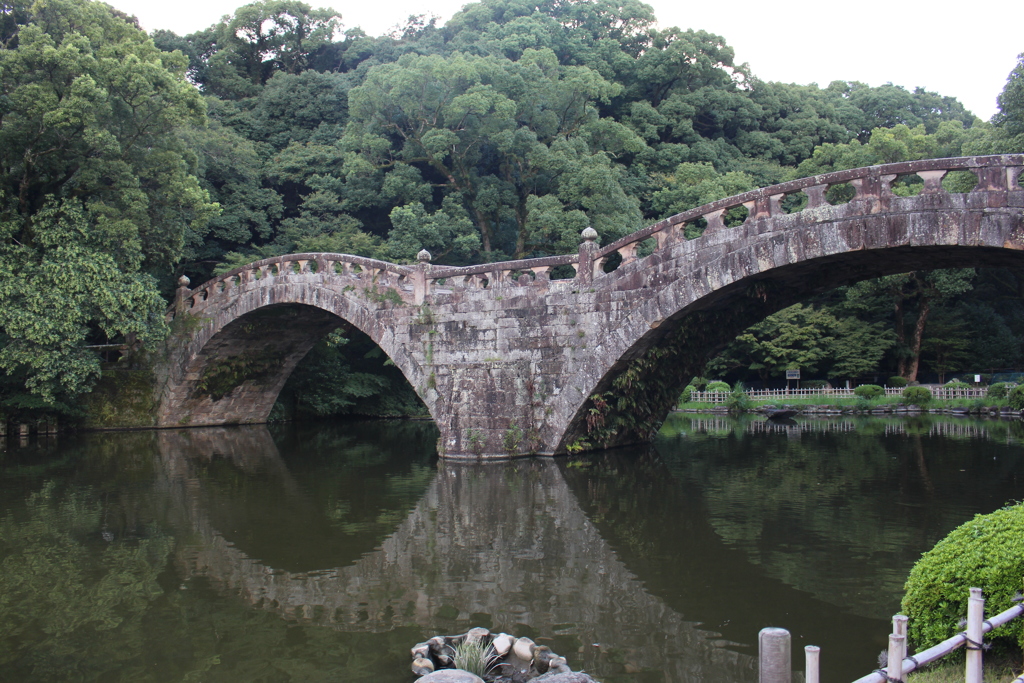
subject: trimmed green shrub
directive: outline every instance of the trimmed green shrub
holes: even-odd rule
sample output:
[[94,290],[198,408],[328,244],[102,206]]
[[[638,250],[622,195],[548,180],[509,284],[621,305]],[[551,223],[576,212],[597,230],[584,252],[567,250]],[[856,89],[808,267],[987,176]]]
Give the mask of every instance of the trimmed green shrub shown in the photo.
[[872,384],[864,384],[856,387],[854,390],[855,395],[869,400],[883,396],[885,392],[881,386]]
[[801,382],[801,387],[809,389],[824,389],[829,387],[829,382],[826,380],[806,380]]
[[727,408],[732,412],[736,412],[740,413],[748,411],[752,407],[753,401],[746,392],[742,383],[737,382],[726,402]]
[[689,402],[691,398],[692,393],[695,391],[695,387],[691,384],[686,386],[683,391],[679,399],[678,403],[683,404]]
[[694,387],[698,391],[705,391],[708,383],[708,381],[706,378],[697,376],[692,379],[689,384]]
[[924,405],[930,402],[933,397],[931,391],[926,387],[918,386],[906,387],[902,393],[903,402],[907,404],[920,405]]
[[1010,390],[1007,395],[1007,401],[1010,407],[1015,410],[1024,410],[1024,385],[1020,385]]
[[1004,382],[1000,382],[989,386],[987,394],[988,398],[1001,399],[1006,398],[1010,389],[1010,385]]
[[971,385],[964,382],[958,379],[953,378],[944,385],[945,387],[950,388],[970,388]]
[[[954,530],[920,558],[911,571],[905,587],[906,592],[902,601],[902,612],[909,617],[909,635],[917,650],[935,645],[961,631],[960,619],[965,618],[970,587],[982,588],[986,600],[985,611],[987,615],[998,614],[1014,605],[1013,599],[1024,583],[1024,502],[986,514],[980,514]],[[1024,619],[1015,619],[987,636],[994,643],[1024,646]]]
[[901,376],[891,376],[887,381],[887,386],[897,388],[901,388],[906,387],[908,383],[907,379]]
[[732,390],[729,384],[723,381],[712,381],[707,384],[705,391],[712,392],[728,392]]

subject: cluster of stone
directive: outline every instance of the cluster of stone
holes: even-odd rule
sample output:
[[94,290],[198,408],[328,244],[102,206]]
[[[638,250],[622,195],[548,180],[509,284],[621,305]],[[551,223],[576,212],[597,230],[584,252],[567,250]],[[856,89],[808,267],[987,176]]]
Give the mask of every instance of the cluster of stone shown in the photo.
[[[528,680],[537,683],[598,683],[587,674],[572,671],[567,664],[566,659],[554,653],[549,647],[537,644],[528,637],[517,638],[506,633],[492,634],[488,629],[479,627],[457,636],[434,636],[425,642],[419,643],[411,649],[413,673],[420,677],[418,683],[523,683]],[[464,643],[479,643],[484,649],[485,671],[483,678],[473,673],[455,667],[455,650]]]

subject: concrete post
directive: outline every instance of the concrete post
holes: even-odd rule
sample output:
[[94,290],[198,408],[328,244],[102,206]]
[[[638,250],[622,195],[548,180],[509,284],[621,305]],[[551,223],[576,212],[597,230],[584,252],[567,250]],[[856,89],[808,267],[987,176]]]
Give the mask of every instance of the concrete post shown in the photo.
[[984,601],[981,588],[973,587],[969,589],[970,595],[968,603],[967,625],[966,632],[967,641],[966,650],[965,683],[982,683],[982,647],[984,611]]
[[579,261],[576,276],[577,285],[581,287],[588,286],[593,282],[595,254],[599,248],[596,242],[598,234],[591,226],[582,231],[581,235],[585,241],[579,245]]
[[769,627],[761,630],[758,637],[759,667],[759,683],[791,683],[791,634],[784,628]]
[[899,658],[901,662],[907,657],[908,653],[907,639],[908,631],[908,625],[909,617],[898,614],[892,617],[893,629],[893,634],[903,637],[902,644],[902,648],[899,654]]
[[903,670],[903,656],[906,646],[906,636],[894,634],[890,634],[887,658],[887,678],[892,683],[901,683],[904,681]]
[[811,645],[804,647],[805,653],[805,683],[820,683],[820,647]]

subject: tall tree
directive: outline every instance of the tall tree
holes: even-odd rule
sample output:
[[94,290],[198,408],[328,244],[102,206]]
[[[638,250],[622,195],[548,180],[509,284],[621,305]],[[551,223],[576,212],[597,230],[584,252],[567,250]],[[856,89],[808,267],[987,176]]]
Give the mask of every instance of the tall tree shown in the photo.
[[891,307],[897,352],[897,373],[909,381],[915,381],[921,364],[922,345],[926,337],[927,325],[934,307],[945,301],[961,295],[970,290],[975,273],[974,269],[949,269],[925,272],[919,271],[862,282],[849,288],[847,292],[847,306],[855,309],[877,307],[879,303],[888,301]]
[[179,55],[159,51],[134,22],[101,3],[84,0],[40,0],[30,5],[18,4],[6,18],[0,62],[0,255],[8,272],[0,281],[0,370],[24,378],[28,388],[48,402],[86,390],[99,372],[99,360],[89,345],[136,335],[144,341],[159,337],[163,329],[161,301],[153,274],[167,275],[187,243],[198,243],[215,208],[192,174],[194,158],[176,131],[204,122],[202,97],[184,80],[185,60]]
[[[603,235],[616,236],[640,226],[639,204],[627,196],[619,181],[623,174],[608,158],[618,154],[643,149],[643,142],[623,125],[599,117],[594,104],[618,93],[618,88],[587,67],[562,67],[551,50],[527,50],[519,61],[459,54],[449,57],[407,55],[396,63],[374,67],[350,94],[350,120],[341,145],[352,153],[346,161],[347,182],[373,178],[382,191],[396,176],[403,179],[389,190],[411,196],[422,194],[411,185],[427,183],[448,195],[457,194],[477,229],[484,252],[525,253],[540,242],[531,236],[530,212],[542,196],[554,196],[565,211],[580,211]],[[564,250],[565,231],[559,229],[555,244]]]

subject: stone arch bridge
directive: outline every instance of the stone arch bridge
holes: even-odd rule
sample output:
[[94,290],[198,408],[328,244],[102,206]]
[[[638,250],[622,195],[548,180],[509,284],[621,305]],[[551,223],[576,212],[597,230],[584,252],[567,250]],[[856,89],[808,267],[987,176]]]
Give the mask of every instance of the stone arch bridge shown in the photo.
[[[710,356],[749,325],[812,294],[868,278],[920,269],[1024,265],[1024,192],[1019,183],[1024,154],[917,161],[841,171],[759,189],[678,214],[602,247],[589,228],[576,254],[464,267],[435,266],[424,251],[418,265],[406,266],[341,254],[317,253],[289,255],[255,262],[189,290],[184,281],[169,316],[174,319],[166,361],[159,371],[157,426],[210,425],[264,422],[289,374],[318,339],[345,323],[365,332],[396,364],[425,403],[440,431],[439,450],[442,457],[500,457],[622,445],[651,439],[684,386]],[[952,193],[942,183],[949,172],[968,172],[978,179],[970,192]],[[924,180],[917,196],[898,197],[890,190],[894,180],[913,174]],[[830,186],[852,186],[852,200],[834,206],[825,198]],[[684,239],[684,226],[701,220],[707,225],[699,239]],[[746,209],[747,217],[739,227],[726,227],[726,211]],[[552,270],[571,265],[575,278],[552,279]],[[610,273],[605,266],[617,253],[622,259]]]

